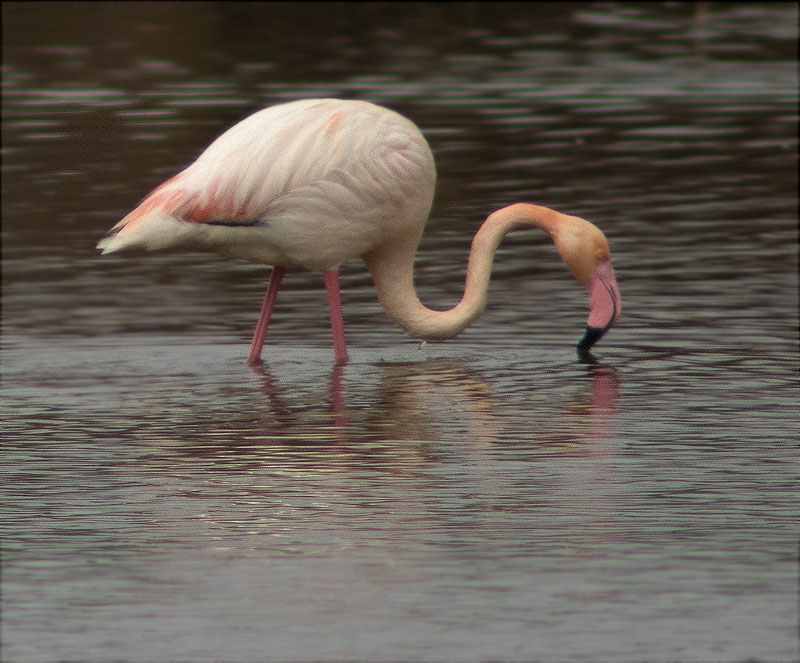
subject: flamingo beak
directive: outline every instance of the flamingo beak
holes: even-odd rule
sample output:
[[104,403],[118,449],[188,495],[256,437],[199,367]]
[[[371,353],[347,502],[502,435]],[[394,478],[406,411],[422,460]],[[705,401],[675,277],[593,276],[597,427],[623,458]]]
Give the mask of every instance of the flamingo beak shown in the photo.
[[587,321],[586,332],[577,347],[580,352],[587,352],[611,327],[618,317],[622,307],[622,303],[613,269],[609,258],[600,260],[586,283],[589,296],[589,303],[590,311]]

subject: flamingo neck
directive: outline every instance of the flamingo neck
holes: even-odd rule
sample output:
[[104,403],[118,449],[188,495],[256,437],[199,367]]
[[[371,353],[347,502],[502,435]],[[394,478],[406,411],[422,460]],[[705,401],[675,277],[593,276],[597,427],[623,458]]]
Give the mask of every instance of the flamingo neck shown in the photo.
[[392,244],[366,255],[365,260],[376,287],[380,302],[391,319],[413,337],[429,340],[441,340],[454,337],[478,317],[485,307],[494,254],[503,237],[511,230],[521,227],[538,227],[554,238],[563,215],[551,209],[525,203],[518,203],[493,212],[481,226],[473,239],[468,261],[465,289],[461,301],[453,308],[443,311],[433,310],[423,305],[416,293],[413,280],[413,262],[419,238],[415,237],[405,245]]

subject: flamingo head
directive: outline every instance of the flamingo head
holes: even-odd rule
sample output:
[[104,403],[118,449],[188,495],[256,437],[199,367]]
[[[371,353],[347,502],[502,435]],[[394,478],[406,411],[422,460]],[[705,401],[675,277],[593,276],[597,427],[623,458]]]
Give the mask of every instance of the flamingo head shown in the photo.
[[578,217],[562,215],[562,222],[550,233],[562,258],[575,278],[588,289],[590,311],[587,321],[586,332],[578,344],[579,351],[586,352],[609,330],[616,320],[622,308],[622,304],[611,260],[607,241],[603,233],[593,224]]

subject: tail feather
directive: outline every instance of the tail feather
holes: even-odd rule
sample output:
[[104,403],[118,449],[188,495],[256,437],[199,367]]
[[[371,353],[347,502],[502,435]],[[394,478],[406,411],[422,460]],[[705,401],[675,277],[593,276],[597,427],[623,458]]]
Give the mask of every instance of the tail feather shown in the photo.
[[177,213],[178,209],[186,205],[191,197],[183,187],[176,187],[180,174],[160,185],[144,198],[138,206],[112,227],[98,243],[97,247],[104,254],[123,250],[140,248],[148,250],[163,248],[175,244],[181,234],[180,230],[181,222]]
[[190,167],[161,184],[143,199],[140,204],[120,221],[98,242],[97,247],[104,254],[129,249],[155,250],[179,245],[187,241],[195,243],[205,237],[207,226],[252,226],[260,222],[260,214],[252,208],[253,187],[247,190],[240,200],[237,196],[239,189],[237,177],[212,176],[209,181],[198,181],[197,169]]
[[101,255],[118,250],[113,248],[113,241],[120,231],[122,226],[118,224],[111,228],[99,241],[96,248],[101,249]]

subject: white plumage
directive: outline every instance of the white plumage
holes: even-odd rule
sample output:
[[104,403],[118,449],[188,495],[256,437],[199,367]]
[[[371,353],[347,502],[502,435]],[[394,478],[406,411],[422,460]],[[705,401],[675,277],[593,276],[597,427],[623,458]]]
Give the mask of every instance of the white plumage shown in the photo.
[[483,311],[494,252],[504,234],[518,226],[533,226],[547,232],[575,277],[588,288],[591,307],[587,332],[578,347],[587,349],[611,327],[622,307],[605,237],[591,222],[538,206],[520,202],[492,213],[475,236],[469,258],[465,291],[460,303],[446,311],[431,311],[418,300],[413,283],[413,260],[433,199],[436,177],[433,157],[424,136],[411,121],[390,110],[365,102],[315,98],[278,105],[255,113],[221,135],[190,166],[154,190],[97,244],[104,254],[130,249],[204,248],[249,261],[273,265],[273,272],[250,349],[249,361],[257,362],[284,269],[297,267],[324,272],[337,361],[347,360],[339,295],[337,267],[348,258],[363,257],[387,314],[412,336],[430,339],[452,338]]
[[337,267],[344,261],[361,255],[398,234],[419,231],[419,218],[426,219],[432,201],[435,184],[435,166],[427,142],[414,124],[392,111],[364,102],[326,99],[297,101],[258,111],[221,135],[189,167],[157,188],[98,244],[104,254],[130,248],[159,249],[178,246],[205,247],[246,261],[323,271]]

